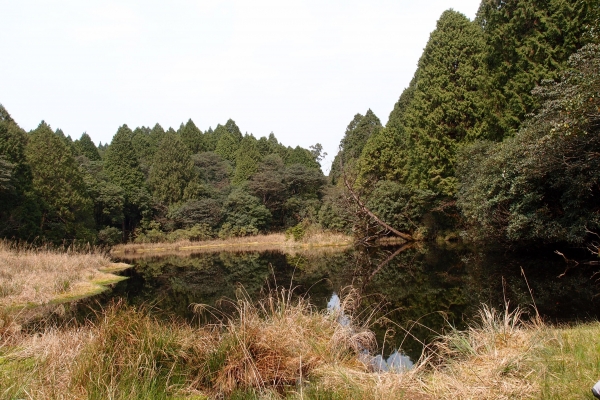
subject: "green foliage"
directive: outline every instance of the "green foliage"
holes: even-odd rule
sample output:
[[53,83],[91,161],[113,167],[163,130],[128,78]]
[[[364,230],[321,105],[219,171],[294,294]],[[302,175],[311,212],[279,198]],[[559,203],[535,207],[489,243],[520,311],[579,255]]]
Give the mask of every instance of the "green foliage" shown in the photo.
[[290,238],[290,237],[294,239],[294,241],[299,241],[303,239],[305,237],[306,233],[306,229],[305,224],[301,223],[289,228],[285,231],[286,240]]
[[286,186],[284,182],[284,164],[281,158],[277,154],[272,154],[265,157],[258,167],[258,172],[252,176],[248,183],[248,188],[252,194],[261,199],[262,203],[273,213],[280,208],[286,196]]
[[75,141],[74,144],[78,154],[87,157],[91,161],[100,161],[101,159],[100,155],[97,148],[93,142],[88,134],[84,132],[81,137],[81,138]]
[[504,135],[511,135],[515,133],[526,116],[539,106],[538,99],[531,94],[532,89],[544,79],[554,79],[565,66],[569,56],[593,39],[591,31],[599,22],[600,10],[596,0],[517,0],[511,1],[483,0],[476,20],[485,31],[486,51],[485,61],[488,66],[492,86],[500,91],[496,112],[499,116],[499,125]]
[[419,226],[423,217],[430,207],[435,197],[434,193],[428,190],[410,189],[403,185],[396,182],[383,180],[377,183],[369,197],[367,205],[377,216],[395,228],[403,232],[414,232]]
[[102,162],[95,162],[85,158],[79,158],[79,168],[83,175],[84,180],[88,193],[94,204],[94,217],[97,226],[118,225],[124,221],[124,214],[125,199],[123,189],[113,183],[109,182],[104,170]]
[[153,161],[152,167],[150,171],[149,182],[154,198],[163,203],[169,205],[180,202],[184,197],[184,193],[188,187],[197,177],[191,155],[188,149],[177,135],[173,132],[168,132],[161,143]]
[[487,71],[483,63],[484,51],[483,35],[478,26],[471,22],[462,14],[452,11],[446,11],[441,16],[420,60],[416,75],[415,90],[404,114],[404,126],[407,137],[406,148],[399,150],[405,153],[407,174],[403,183],[416,188],[427,189],[446,195],[455,195],[457,182],[454,169],[456,152],[462,143],[482,138],[496,138],[488,122],[491,117],[492,101],[487,83]]
[[187,228],[181,229],[177,229],[171,232],[165,232],[160,229],[160,225],[156,223],[152,223],[149,227],[141,232],[137,232],[134,242],[137,243],[158,243],[167,242],[172,243],[185,240],[194,241],[198,241],[214,239],[216,236],[215,232],[211,226],[207,224],[197,224]]
[[239,128],[236,124],[232,119],[228,119],[224,127],[227,132],[228,132],[234,136],[238,141],[242,140],[243,136]]
[[[320,169],[320,165],[315,158],[315,156],[308,150],[297,146],[294,148],[288,147],[283,157],[285,165],[301,164],[309,168]],[[278,150],[277,153],[281,153]]]
[[207,198],[200,198],[202,199],[191,200],[184,203],[180,206],[170,211],[168,217],[175,221],[176,225],[186,228],[199,224],[204,224],[214,228],[218,226],[222,218],[221,203],[215,199]]
[[336,186],[327,188],[325,196],[323,198],[322,203],[318,212],[318,222],[323,228],[334,231],[345,233],[350,233],[355,215],[352,208],[345,197],[343,189]]
[[74,239],[92,241],[94,225],[92,213],[92,201],[88,196],[82,175],[77,167],[71,151],[60,137],[52,132],[49,126],[43,122],[30,134],[25,153],[32,172],[33,182],[33,189],[38,199],[42,214],[41,227],[42,234],[45,239],[54,242],[59,243],[66,239]]
[[335,184],[339,181],[342,175],[342,164],[347,173],[354,169],[355,163],[359,158],[366,144],[370,137],[378,132],[382,127],[380,121],[370,109],[369,109],[365,115],[356,114],[348,126],[344,136],[340,143],[340,150],[334,159],[330,173],[331,182]]
[[14,165],[4,159],[4,157],[0,156],[0,193],[14,190],[12,183],[12,177],[13,173]]
[[[224,131],[220,137],[216,145],[215,152],[224,159],[228,161],[235,166],[237,153],[240,146],[240,140],[235,136],[227,131]],[[225,130],[225,129],[219,126],[218,130],[220,129]]]
[[108,246],[113,246],[119,243],[121,243],[122,239],[122,233],[120,229],[113,227],[107,227],[98,231],[98,240],[100,244]]
[[181,124],[178,132],[183,142],[187,147],[192,155],[207,150],[202,131],[199,129],[190,118],[185,125]]
[[1,237],[33,238],[39,234],[38,229],[41,217],[37,200],[32,191],[32,180],[31,169],[26,159],[25,152],[27,140],[27,135],[14,121],[4,107],[0,104],[0,158],[2,162],[4,174],[3,188],[0,192],[0,233]]
[[249,194],[239,187],[233,191],[227,198],[224,204],[223,209],[225,217],[225,221],[219,233],[219,237],[236,236],[243,236],[256,234],[267,228],[271,218],[271,214],[267,208],[261,204],[259,199]]
[[133,133],[125,124],[119,128],[105,154],[105,171],[111,182],[122,188],[127,199],[131,198],[135,192],[144,186],[144,176],[140,168],[139,161],[131,140]]
[[123,228],[124,231],[133,231],[138,221],[148,212],[150,203],[150,197],[145,185],[144,175],[140,167],[139,161],[131,140],[133,133],[125,124],[118,129],[104,155],[104,170],[109,181],[121,189],[123,194],[124,200],[123,215],[124,213]]
[[462,185],[459,194],[459,204],[465,217],[479,232],[480,236],[515,241],[525,240],[580,243],[585,240],[588,230],[600,230],[600,217],[597,211],[600,207],[600,159],[596,156],[600,151],[600,132],[598,128],[600,119],[600,49],[598,45],[588,45],[570,58],[571,69],[564,72],[560,82],[548,82],[533,93],[543,102],[539,111],[516,136],[496,145],[488,143],[478,143],[465,150],[459,171]]
[[235,155],[235,169],[231,184],[238,185],[246,181],[258,170],[258,166],[262,158],[257,145],[257,140],[251,135],[246,135],[242,140]]
[[408,140],[403,123],[405,119],[406,109],[414,97],[416,76],[411,81],[409,87],[404,90],[389,117],[389,121],[384,129],[380,129],[374,132],[368,139],[363,149],[358,162],[358,172],[359,174],[357,183],[362,187],[368,183],[373,183],[381,179],[405,181],[408,174],[408,172],[405,168],[407,161]]
[[193,162],[200,180],[204,183],[215,188],[217,190],[223,190],[229,186],[229,177],[232,173],[232,168],[230,163],[214,152],[202,152],[204,153],[194,154],[192,157]]

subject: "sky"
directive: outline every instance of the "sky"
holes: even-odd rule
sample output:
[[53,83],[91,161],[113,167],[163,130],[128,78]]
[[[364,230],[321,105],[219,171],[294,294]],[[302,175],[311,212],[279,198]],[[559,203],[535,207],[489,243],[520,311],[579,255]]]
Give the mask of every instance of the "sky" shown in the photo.
[[202,131],[233,118],[243,133],[251,133],[258,138],[272,132],[283,145],[308,147],[320,142],[328,155],[322,163],[326,174],[347,126],[357,113],[364,114],[370,108],[385,124],[394,105],[414,74],[419,57],[442,12],[451,8],[473,19],[481,0],[325,0],[285,1],[278,0],[162,1],[0,0],[0,102],[23,129],[32,131],[43,120],[76,140],[86,131],[96,144],[109,142],[122,123],[131,127],[160,125],[176,129],[191,118]]

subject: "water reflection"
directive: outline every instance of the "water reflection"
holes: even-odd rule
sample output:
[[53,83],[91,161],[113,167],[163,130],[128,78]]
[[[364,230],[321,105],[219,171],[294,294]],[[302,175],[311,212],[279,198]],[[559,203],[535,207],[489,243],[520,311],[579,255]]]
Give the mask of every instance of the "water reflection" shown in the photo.
[[[279,286],[294,288],[294,294],[309,296],[312,303],[322,309],[340,308],[340,300],[351,286],[358,294],[353,318],[369,319],[382,348],[373,368],[409,368],[411,360],[419,359],[423,345],[452,326],[464,329],[464,321],[469,320],[483,303],[496,307],[503,306],[505,299],[513,306],[531,304],[533,295],[540,313],[550,320],[561,321],[599,317],[600,307],[597,284],[591,277],[596,267],[581,266],[568,272],[561,278],[557,278],[564,270],[564,261],[551,252],[534,255],[514,255],[463,246],[436,246],[430,245],[399,248],[376,248],[344,249],[337,252],[285,254],[279,251],[202,253],[177,256],[139,258],[134,261],[136,267],[124,273],[131,278],[118,284],[109,296],[125,298],[130,304],[151,303],[159,315],[181,317],[204,324],[209,317],[198,318],[188,306],[193,303],[208,304],[225,313],[234,311],[222,298],[234,299],[240,287],[251,298],[258,298],[262,293]],[[531,294],[521,272],[522,268],[531,288]]]

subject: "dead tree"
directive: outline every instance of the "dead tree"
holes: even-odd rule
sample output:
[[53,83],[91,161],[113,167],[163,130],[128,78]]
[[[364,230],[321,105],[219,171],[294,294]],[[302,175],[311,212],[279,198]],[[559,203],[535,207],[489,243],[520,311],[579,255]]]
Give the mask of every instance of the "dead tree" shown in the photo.
[[409,242],[414,241],[414,238],[409,234],[399,231],[388,224],[375,215],[364,203],[361,199],[359,194],[354,190],[352,186],[349,182],[342,162],[342,157],[340,157],[340,165],[344,182],[346,188],[350,194],[353,200],[358,207],[360,211],[369,217],[377,224],[386,230],[403,239]]

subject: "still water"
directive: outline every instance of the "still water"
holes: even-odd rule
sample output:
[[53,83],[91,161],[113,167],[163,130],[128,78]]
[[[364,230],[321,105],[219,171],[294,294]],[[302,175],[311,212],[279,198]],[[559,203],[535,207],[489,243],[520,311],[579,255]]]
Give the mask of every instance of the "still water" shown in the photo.
[[[600,282],[594,274],[600,270],[598,266],[581,264],[569,268],[564,259],[549,250],[517,255],[497,250],[482,250],[459,245],[428,245],[408,247],[384,247],[286,253],[279,251],[253,251],[187,254],[126,258],[118,260],[134,264],[134,268],[123,272],[129,279],[117,284],[111,292],[103,296],[104,302],[120,296],[130,304],[150,304],[158,316],[185,318],[193,323],[205,323],[207,318],[196,315],[189,304],[198,303],[215,307],[223,313],[232,312],[226,300],[242,295],[257,299],[265,292],[277,287],[292,288],[295,295],[308,297],[316,307],[324,309],[338,297],[343,301],[350,291],[361,300],[352,315],[360,320],[368,320],[377,336],[381,354],[389,359],[398,356],[397,350],[415,360],[419,358],[423,344],[452,327],[463,328],[483,304],[501,308],[507,302],[510,308],[521,306],[534,313],[534,302],[540,314],[550,322],[580,321],[600,318]],[[591,257],[578,252],[578,257]]]

